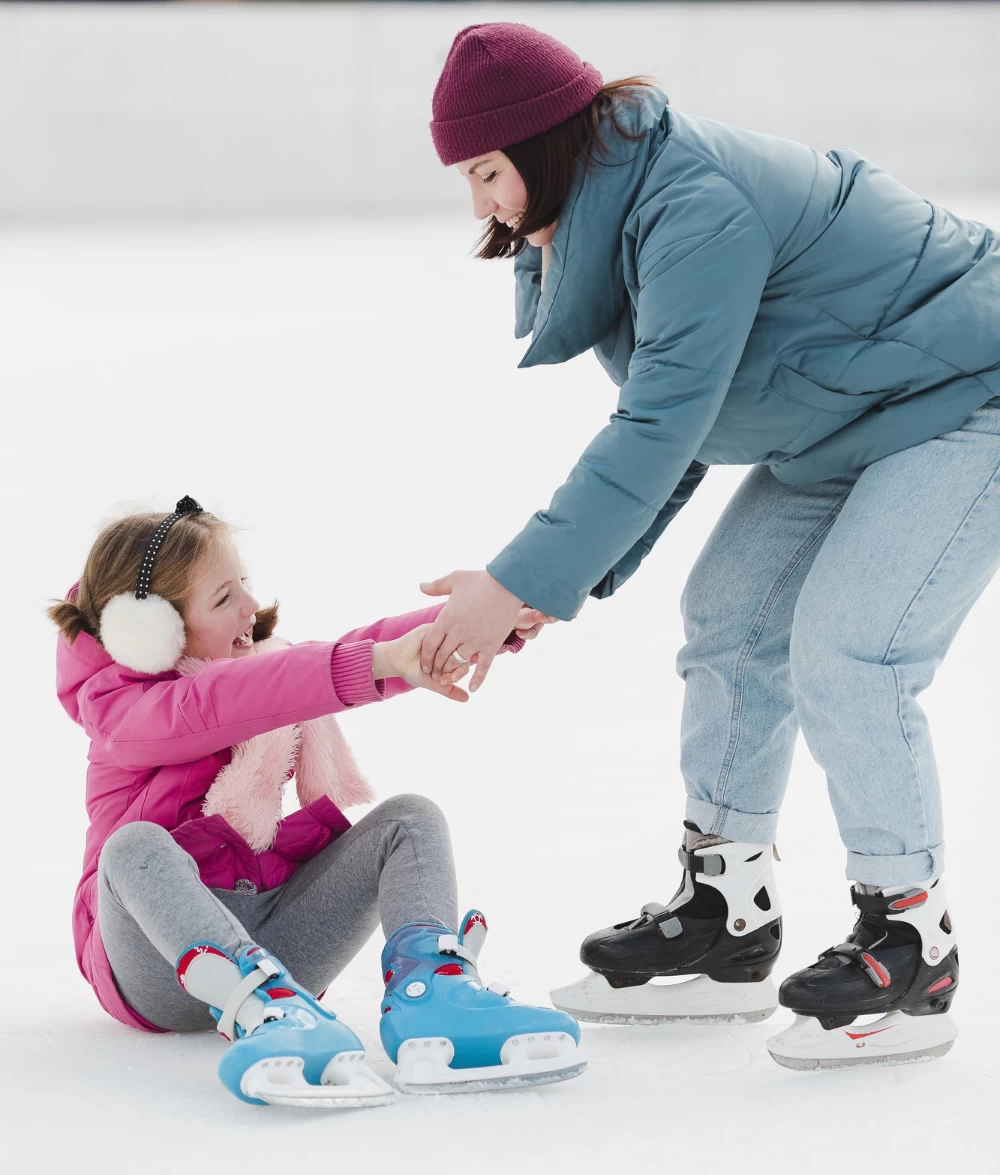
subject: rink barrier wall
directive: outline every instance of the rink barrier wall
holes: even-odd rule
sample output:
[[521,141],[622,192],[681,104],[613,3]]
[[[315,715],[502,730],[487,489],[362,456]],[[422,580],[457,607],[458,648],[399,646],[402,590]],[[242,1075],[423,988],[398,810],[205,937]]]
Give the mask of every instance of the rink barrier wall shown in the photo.
[[925,194],[1000,190],[1000,117],[1000,4],[926,3],[427,4],[231,5],[4,4],[0,10],[0,216],[313,215],[366,211],[416,214],[467,204],[464,182],[436,159],[427,125],[433,88],[455,32],[469,23],[497,19],[525,21],[560,37],[609,78],[643,72],[659,77],[673,104],[692,112],[803,141],[822,150],[850,146]]

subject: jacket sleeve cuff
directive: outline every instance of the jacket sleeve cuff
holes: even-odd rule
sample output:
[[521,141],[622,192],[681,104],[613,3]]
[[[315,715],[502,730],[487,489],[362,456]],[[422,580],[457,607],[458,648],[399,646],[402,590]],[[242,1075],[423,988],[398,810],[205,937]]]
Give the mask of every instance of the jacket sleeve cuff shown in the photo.
[[373,654],[374,640],[364,640],[355,642],[335,644],[331,656],[331,673],[334,692],[345,707],[383,700],[385,693],[385,681],[375,681],[373,674]]
[[501,653],[519,653],[524,647],[526,642],[516,634],[516,630],[512,630],[503,643],[498,651],[498,655]]

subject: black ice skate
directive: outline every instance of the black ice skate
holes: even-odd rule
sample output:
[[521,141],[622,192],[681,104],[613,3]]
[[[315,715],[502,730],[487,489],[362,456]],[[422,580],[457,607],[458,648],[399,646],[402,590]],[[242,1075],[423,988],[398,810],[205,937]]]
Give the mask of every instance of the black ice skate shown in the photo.
[[[813,1069],[920,1060],[946,1054],[958,1033],[947,1013],[959,982],[958,954],[941,880],[919,885],[890,887],[853,886],[852,899],[860,914],[848,941],[823,952],[818,962],[788,977],[781,985],[778,1001],[797,1015],[793,1025],[768,1041],[768,1050],[777,1062],[789,1068]],[[881,1014],[877,1021],[855,1024],[859,1017]]]
[[[583,1021],[602,1023],[653,1024],[674,1021],[698,1023],[750,1023],[768,1018],[777,1007],[777,995],[770,974],[781,945],[781,917],[772,872],[772,845],[703,838],[694,825],[685,825],[695,835],[679,853],[684,872],[681,886],[667,907],[648,903],[637,919],[598,931],[585,938],[579,957],[592,971],[583,980],[550,993],[554,1005]],[[651,983],[654,978],[696,976],[680,983]]]

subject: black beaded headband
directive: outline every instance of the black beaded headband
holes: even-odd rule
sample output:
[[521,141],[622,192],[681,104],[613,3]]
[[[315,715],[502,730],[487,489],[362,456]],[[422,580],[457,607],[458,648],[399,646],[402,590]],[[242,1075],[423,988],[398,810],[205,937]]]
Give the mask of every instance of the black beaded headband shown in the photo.
[[167,533],[172,525],[185,515],[199,513],[203,510],[199,503],[189,496],[185,496],[176,503],[175,511],[160,523],[149,540],[141,562],[136,584],[135,599],[142,600],[148,597],[153,561]]

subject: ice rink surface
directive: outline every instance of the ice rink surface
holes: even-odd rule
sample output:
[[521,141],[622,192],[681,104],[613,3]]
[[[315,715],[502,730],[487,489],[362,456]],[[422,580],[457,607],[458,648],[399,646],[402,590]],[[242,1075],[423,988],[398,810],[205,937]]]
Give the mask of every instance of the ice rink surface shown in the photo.
[[[417,582],[487,561],[548,497],[615,407],[615,389],[590,354],[558,367],[514,370],[526,344],[513,340],[510,265],[470,259],[476,224],[468,218],[3,229],[0,233],[0,385],[4,392],[3,612],[9,622],[2,681],[5,740],[3,1006],[0,1028],[0,1165],[9,1172],[143,1173],[220,1171],[483,1172],[809,1171],[997,1171],[1000,1044],[995,1011],[1000,952],[996,927],[999,581],[979,599],[923,701],[932,723],[950,832],[948,886],[963,959],[957,1044],[945,1060],[873,1070],[799,1074],[775,1066],[763,1044],[790,1016],[744,1028],[583,1028],[591,1068],[578,1080],[533,1091],[398,1100],[391,1108],[326,1115],[241,1105],[216,1080],[219,1038],[142,1035],[107,1018],[74,966],[69,910],[83,852],[85,739],[60,710],[53,690],[53,634],[42,608],[75,580],[99,523],[124,502],[164,511],[186,493],[238,525],[258,597],[282,601],[280,632],[291,640],[334,639],[351,627],[425,605]],[[461,904],[481,906],[492,928],[481,963],[484,980],[506,980],[520,999],[537,1001],[582,973],[576,951],[583,935],[674,893],[683,788],[677,765],[681,688],[673,658],[683,639],[678,602],[688,568],[746,468],[715,467],[639,573],[613,600],[589,601],[576,622],[552,626],[519,657],[500,659],[481,693],[464,707],[423,692],[343,717],[343,726],[380,797],[411,790],[430,794],[449,814],[459,867]],[[779,979],[846,935],[852,920],[842,854],[820,772],[800,739],[778,840],[786,932]],[[382,1075],[391,1071],[378,1040],[380,942],[373,939],[325,998],[361,1036]],[[1000,200],[968,195],[943,202],[954,210],[1000,226]]]

